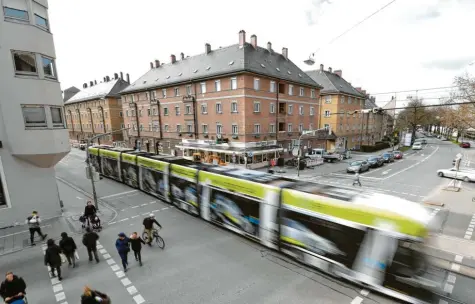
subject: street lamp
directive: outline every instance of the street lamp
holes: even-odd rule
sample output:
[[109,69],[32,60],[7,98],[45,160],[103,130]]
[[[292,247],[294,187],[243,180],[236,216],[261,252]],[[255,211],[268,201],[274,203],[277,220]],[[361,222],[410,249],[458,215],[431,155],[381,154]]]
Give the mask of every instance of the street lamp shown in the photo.
[[314,130],[312,130],[302,131],[302,134],[299,136],[298,143],[299,148],[297,165],[298,171],[298,176],[299,178],[300,166],[301,148],[301,140],[304,135],[308,135],[310,134],[315,136],[315,134],[322,130],[327,130],[329,135],[331,135],[331,127],[327,128],[322,128]]
[[92,173],[92,167],[91,163],[90,158],[89,148],[94,140],[104,136],[111,135],[115,133],[121,132],[125,130],[128,130],[130,128],[121,128],[123,129],[114,130],[110,132],[105,133],[94,136],[88,139],[86,149],[86,153],[87,160],[86,158],[87,168],[87,172],[91,181],[93,198],[96,209],[99,210],[96,191],[95,184]]

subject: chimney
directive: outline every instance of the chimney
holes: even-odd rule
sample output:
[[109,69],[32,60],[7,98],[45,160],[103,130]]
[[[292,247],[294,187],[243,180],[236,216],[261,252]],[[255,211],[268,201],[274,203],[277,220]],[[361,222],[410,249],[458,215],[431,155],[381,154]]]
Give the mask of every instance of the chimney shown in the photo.
[[94,82],[92,81],[90,81],[90,86],[91,88],[94,84]]
[[87,88],[87,83],[84,83],[83,86],[83,88]]
[[185,56],[183,52],[181,53],[180,54],[181,60],[184,60],[185,58]]
[[332,73],[332,69],[333,68],[329,67],[328,70],[331,74]]
[[94,80],[94,85],[97,85],[97,80]]
[[130,80],[128,72],[126,75],[126,79],[127,83],[131,84],[130,83]]
[[109,82],[110,81],[110,77],[108,76],[106,76],[106,82]]
[[106,82],[106,77],[103,77],[103,82]]
[[123,72],[120,72],[120,79],[123,80],[124,80],[123,76]]
[[176,62],[176,56],[172,54],[171,56],[170,54],[170,59],[172,64]]
[[114,79],[117,80],[118,78],[118,74],[116,73],[114,73]]
[[320,64],[320,71],[324,71],[324,65],[322,64]]
[[272,52],[272,44],[273,43],[269,42],[267,44],[267,50],[270,52]]
[[366,90],[361,90],[361,94],[362,92],[365,96],[366,94]]
[[284,58],[288,60],[288,48],[284,47],[282,49],[282,54],[284,57]]
[[354,88],[359,92],[363,91],[362,90],[362,89],[363,88],[359,87]]
[[338,75],[340,77],[342,77],[342,70],[335,70],[335,72],[334,73]]
[[246,41],[246,32],[243,30],[242,29],[239,33],[239,46],[242,47],[243,47]]
[[251,37],[251,44],[256,50],[257,48],[257,36],[253,34]]
[[160,61],[159,60],[155,60],[155,68],[159,68],[160,66]]
[[206,43],[205,46],[205,54],[209,54],[211,51],[211,45],[208,43]]

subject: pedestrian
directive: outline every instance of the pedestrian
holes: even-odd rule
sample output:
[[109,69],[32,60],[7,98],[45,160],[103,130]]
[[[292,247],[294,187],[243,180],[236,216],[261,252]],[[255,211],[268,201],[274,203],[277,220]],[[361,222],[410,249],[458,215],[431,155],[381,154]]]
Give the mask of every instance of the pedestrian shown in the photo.
[[61,282],[62,278],[61,273],[61,268],[62,260],[60,255],[61,251],[60,246],[56,245],[53,239],[49,239],[47,242],[47,248],[45,252],[44,262],[45,264],[50,266],[51,270],[52,277],[56,277],[55,271],[57,271],[58,277],[58,278]]
[[360,174],[358,173],[356,173],[354,183],[353,181],[353,186],[358,185],[361,187],[362,186],[360,180]]
[[117,250],[120,256],[124,270],[124,272],[127,272],[128,260],[128,254],[130,251],[130,245],[129,240],[126,236],[124,232],[119,233],[119,234],[115,244]]
[[86,231],[86,232],[83,237],[82,243],[86,246],[88,253],[89,261],[93,261],[93,254],[97,263],[99,263],[99,260],[97,250],[97,240],[99,239],[99,235],[97,233],[93,232],[91,228],[87,226]]
[[83,293],[81,296],[81,304],[98,304],[96,303],[110,304],[111,302],[109,297],[105,294],[96,290],[92,290],[89,286],[85,286],[84,289]]
[[25,296],[26,292],[26,284],[23,278],[19,277],[15,275],[10,271],[6,273],[6,280],[1,283],[0,288],[0,294],[4,300],[6,304],[9,304],[19,300],[23,300],[23,302],[18,303],[25,303],[24,300]]
[[75,252],[77,249],[77,247],[73,238],[68,236],[66,232],[62,232],[61,235],[62,238],[59,243],[59,246],[66,257],[69,264],[69,266],[73,266],[74,269],[76,265],[75,260],[76,262],[75,256]]
[[134,254],[136,261],[138,261],[140,266],[142,266],[141,254],[142,244],[145,244],[145,242],[140,236],[139,237],[137,232],[133,232],[133,233],[130,238],[130,241],[133,252],[134,250]]
[[91,219],[96,216],[97,211],[96,207],[93,205],[91,201],[87,201],[87,203],[84,210],[84,214],[83,216],[85,217],[87,224],[87,226],[91,226]]
[[41,226],[40,228],[41,220],[37,211],[33,211],[31,216],[27,217],[26,224],[28,224],[29,228],[31,245],[33,246],[35,245],[34,240],[34,236],[35,232],[39,234],[42,239],[45,240],[47,236],[47,234],[42,235]]

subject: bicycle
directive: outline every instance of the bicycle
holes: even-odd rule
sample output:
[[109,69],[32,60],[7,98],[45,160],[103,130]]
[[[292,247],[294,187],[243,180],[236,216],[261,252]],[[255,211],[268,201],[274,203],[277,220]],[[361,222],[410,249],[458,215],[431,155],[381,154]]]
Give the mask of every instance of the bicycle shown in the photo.
[[[164,249],[165,247],[165,243],[163,239],[158,233],[159,229],[153,229],[152,234],[153,234],[152,237],[156,242],[159,248]],[[142,235],[142,239],[144,240],[148,240],[148,234],[145,230]]]

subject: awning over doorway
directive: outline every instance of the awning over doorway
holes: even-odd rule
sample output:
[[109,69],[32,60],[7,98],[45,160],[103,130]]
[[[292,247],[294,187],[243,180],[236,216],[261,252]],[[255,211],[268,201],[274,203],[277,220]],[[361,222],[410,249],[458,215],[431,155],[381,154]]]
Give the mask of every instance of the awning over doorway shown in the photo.
[[246,147],[248,148],[240,147],[235,147],[212,145],[188,144],[181,144],[176,146],[176,148],[181,149],[189,149],[205,151],[212,152],[230,154],[242,154],[251,152],[254,154],[263,154],[283,151],[282,147],[275,145],[266,146],[260,147]]

